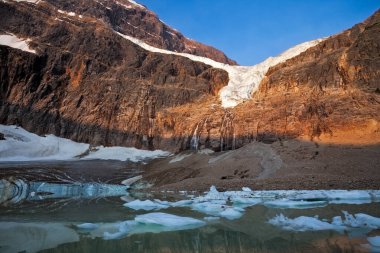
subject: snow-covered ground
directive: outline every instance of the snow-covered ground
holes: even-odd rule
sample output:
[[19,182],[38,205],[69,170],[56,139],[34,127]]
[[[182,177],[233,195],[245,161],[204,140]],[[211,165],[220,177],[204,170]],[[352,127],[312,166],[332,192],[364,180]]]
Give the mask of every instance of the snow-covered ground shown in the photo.
[[0,45],[4,45],[7,46],[27,52],[36,54],[36,51],[30,48],[28,44],[31,40],[29,39],[24,39],[20,38],[15,35],[11,34],[2,34],[4,35],[0,35]]
[[325,39],[318,39],[300,44],[284,52],[276,57],[271,57],[256,65],[252,66],[233,66],[214,61],[208,58],[198,56],[190,54],[175,52],[154,47],[138,39],[121,33],[116,33],[124,38],[132,42],[149,51],[158,53],[175,55],[185,57],[197,62],[201,62],[216,68],[222,69],[228,72],[229,76],[229,84],[221,90],[219,95],[222,103],[222,106],[226,108],[235,106],[242,102],[251,98],[253,92],[257,90],[261,81],[264,77],[269,68],[296,56],[319,43]]
[[170,153],[160,150],[151,151],[143,150],[139,150],[135,148],[115,147],[105,147],[101,146],[91,149],[89,144],[75,142],[68,139],[57,137],[53,135],[48,135],[43,137],[29,132],[20,127],[0,125],[0,133],[4,134],[6,140],[0,140],[0,161],[29,161],[52,160],[69,160],[74,159],[93,160],[97,159],[104,160],[115,160],[136,162],[168,155]]

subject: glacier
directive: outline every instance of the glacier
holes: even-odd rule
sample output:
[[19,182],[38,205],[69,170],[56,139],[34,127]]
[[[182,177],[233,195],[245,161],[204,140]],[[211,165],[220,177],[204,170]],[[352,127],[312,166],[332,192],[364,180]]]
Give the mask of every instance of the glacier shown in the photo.
[[228,85],[222,88],[219,94],[222,106],[225,108],[235,107],[242,102],[251,98],[252,94],[258,89],[260,83],[265,76],[270,67],[274,66],[298,55],[310,48],[317,45],[327,38],[318,39],[306,42],[305,42],[287,50],[278,56],[276,57],[270,57],[264,61],[254,66],[234,66],[214,61],[208,58],[185,53],[180,53],[154,47],[142,41],[131,36],[116,32],[120,36],[138,45],[148,51],[158,53],[175,55],[185,57],[191,60],[204,63],[213,67],[224,70],[229,74],[229,81]]

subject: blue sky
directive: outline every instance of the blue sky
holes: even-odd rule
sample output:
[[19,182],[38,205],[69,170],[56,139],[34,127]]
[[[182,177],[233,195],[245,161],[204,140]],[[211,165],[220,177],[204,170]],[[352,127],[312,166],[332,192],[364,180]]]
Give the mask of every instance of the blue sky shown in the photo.
[[164,22],[182,32],[185,36],[215,47],[221,50],[242,65],[253,65],[260,62],[270,56],[274,56],[295,45],[306,41],[331,35],[348,28],[362,21],[380,8],[380,0],[137,0],[159,15]]

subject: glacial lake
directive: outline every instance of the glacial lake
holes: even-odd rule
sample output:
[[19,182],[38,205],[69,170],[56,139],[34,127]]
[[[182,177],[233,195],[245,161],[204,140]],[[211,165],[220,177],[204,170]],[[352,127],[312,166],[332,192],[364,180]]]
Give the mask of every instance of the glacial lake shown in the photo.
[[[95,181],[92,173],[83,172],[80,180],[75,177],[75,173],[60,172],[58,178],[70,178],[75,181],[66,180],[62,182],[55,180],[38,181],[38,175],[29,175],[37,172],[44,176],[51,164],[27,166],[32,168],[24,171],[25,164],[14,163],[10,166],[0,165],[3,169],[7,169],[9,177],[0,181],[0,252],[244,252],[380,252],[378,245],[380,238],[380,207],[378,191],[306,191],[302,192],[292,191],[254,192],[247,188],[238,192],[220,193],[213,188],[207,193],[140,192],[136,190],[130,191],[124,186],[106,179],[114,175],[125,176],[138,174],[137,170],[132,169],[130,174],[121,174],[121,164],[113,164],[113,172]],[[79,164],[77,169],[82,171],[86,164]],[[61,170],[54,169],[54,173]]]

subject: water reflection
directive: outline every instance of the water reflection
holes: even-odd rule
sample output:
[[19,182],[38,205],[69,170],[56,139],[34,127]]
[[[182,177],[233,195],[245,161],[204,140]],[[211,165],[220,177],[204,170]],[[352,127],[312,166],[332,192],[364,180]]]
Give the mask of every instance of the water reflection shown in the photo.
[[[122,180],[133,174],[116,168],[110,173],[104,174],[99,182],[94,183],[91,170],[82,171],[78,170],[53,172],[44,169],[42,179],[52,178],[52,180],[37,180],[40,168],[32,173],[23,173],[21,169],[14,170],[13,176],[0,180],[0,252],[158,252],[316,252],[380,252],[367,238],[380,235],[380,225],[369,229],[361,227],[340,230],[308,231],[304,232],[286,231],[280,226],[274,226],[268,222],[281,213],[290,220],[302,216],[313,217],[318,216],[318,220],[331,222],[332,218],[341,215],[343,210],[352,214],[363,213],[380,218],[380,205],[374,192],[370,192],[371,197],[351,200],[322,200],[319,195],[302,195],[273,192],[260,193],[266,198],[251,199],[240,196],[227,197],[216,191],[210,191],[208,197],[213,196],[217,199],[203,198],[205,202],[187,201],[178,201],[187,197],[176,195],[153,195],[127,192],[127,187],[119,184]],[[138,208],[134,209],[123,206],[127,202],[132,203],[133,199],[150,200],[156,205],[164,205],[165,209],[148,211]],[[148,214],[164,212],[168,220],[163,224],[156,223]],[[180,220],[183,224],[176,224],[176,218],[171,215],[193,219],[201,222],[185,225],[186,218]],[[230,220],[231,211],[239,211],[239,215]],[[293,197],[291,201],[282,199],[285,195]],[[230,215],[216,215],[227,210]],[[110,181],[116,174],[118,180]],[[282,198],[273,200],[272,195]],[[211,215],[219,218],[207,219]],[[307,197],[309,202],[302,202]],[[251,194],[248,190],[244,194]],[[199,206],[200,202],[206,206]]]
[[[198,228],[161,232],[162,227],[151,227],[142,225],[141,230],[114,240],[104,240],[105,232],[118,232],[117,226],[122,222],[135,219],[136,216],[152,212],[142,211],[136,211],[123,207],[124,201],[117,197],[112,197],[86,202],[70,201],[62,208],[47,212],[45,207],[34,205],[31,209],[29,201],[25,201],[15,206],[0,206],[0,252],[119,252],[370,252],[373,248],[366,239],[369,232],[358,229],[349,233],[333,231],[319,231],[299,232],[285,231],[267,222],[281,212],[288,217],[311,216],[317,215],[322,219],[330,219],[345,210],[354,213],[361,212],[380,217],[380,203],[375,203],[360,205],[329,205],[323,208],[307,209],[280,209],[270,208],[260,205],[249,207],[241,218],[236,220],[221,219],[209,221],[204,219],[205,215],[191,209],[174,207],[165,209],[165,213],[202,220],[207,224]],[[79,228],[78,225],[87,222],[100,225],[94,229]],[[56,202],[49,199],[37,201],[42,204]],[[380,234],[380,230],[374,230],[369,233],[373,235]]]
[[78,182],[69,184],[69,183],[64,184],[44,182],[29,182],[19,179],[11,181],[5,180],[0,180],[0,204],[9,203],[19,203],[20,201],[27,200],[32,201],[54,199],[67,199],[76,198],[80,199],[101,198],[126,195],[128,187],[121,185],[106,184],[93,182],[87,183],[82,183]]

